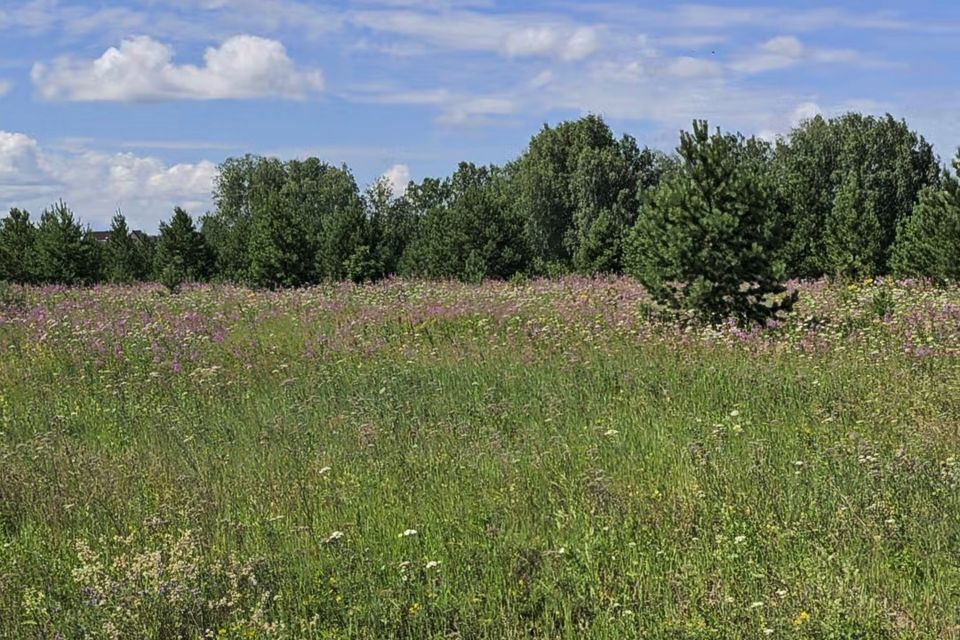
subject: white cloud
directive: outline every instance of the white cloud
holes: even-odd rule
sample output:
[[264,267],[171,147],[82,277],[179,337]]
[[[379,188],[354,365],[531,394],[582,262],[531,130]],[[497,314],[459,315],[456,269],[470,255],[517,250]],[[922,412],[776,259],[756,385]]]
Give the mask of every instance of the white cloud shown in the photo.
[[9,91],[12,86],[11,82],[0,79],[0,97],[4,96]]
[[300,98],[324,88],[321,71],[297,71],[282,44],[276,41],[248,35],[230,37],[218,47],[210,47],[205,52],[203,66],[173,64],[173,48],[145,36],[127,38],[117,47],[111,47],[95,60],[57,59],[51,65],[35,64],[31,76],[34,84],[42,97],[49,100],[138,102],[172,100],[198,100],[269,97]]
[[457,11],[427,12],[408,10],[355,11],[348,19],[354,25],[377,32],[393,34],[450,50],[491,52],[507,57],[548,57],[571,62],[588,58],[598,49],[598,27],[581,25],[551,16],[523,15],[493,15],[471,11]]
[[777,36],[761,44],[756,51],[740,58],[731,65],[734,70],[750,74],[760,73],[768,71],[788,68],[804,62],[829,63],[867,63],[857,52],[846,49],[820,49],[809,47],[793,36]]
[[23,134],[0,131],[0,183],[7,185],[30,185],[42,179],[43,173],[39,163],[38,145],[36,141]]
[[386,179],[391,189],[392,194],[397,197],[402,196],[406,191],[411,178],[411,173],[408,165],[404,164],[395,164],[382,174],[382,177]]
[[197,215],[211,208],[211,192],[217,167],[209,161],[170,165],[156,158],[128,153],[105,153],[96,151],[62,152],[42,147],[37,141],[23,134],[0,131],[0,207],[21,206],[36,214],[61,196],[84,220],[96,228],[105,228],[117,207],[123,210],[132,227],[154,231],[160,220],[168,218],[174,206],[182,206]]
[[515,102],[507,98],[488,96],[479,96],[467,98],[460,98],[446,106],[446,110],[437,118],[437,122],[444,125],[477,125],[489,123],[492,117],[509,115],[515,112],[516,108]]
[[790,123],[792,127],[796,127],[805,121],[812,119],[823,113],[819,105],[813,102],[803,102],[796,107],[789,115]]
[[917,20],[910,12],[882,10],[870,11],[833,7],[792,9],[770,6],[747,6],[743,3],[731,3],[726,6],[722,3],[662,3],[662,9],[630,8],[614,2],[583,3],[583,6],[610,20],[633,20],[655,27],[718,30],[752,27],[766,27],[791,30],[796,32],[840,28],[867,30],[903,31],[922,33],[956,33],[960,27],[956,21]]
[[[346,96],[350,100],[369,103],[432,106],[440,111],[436,123],[448,126],[470,126],[490,123],[495,117],[509,115],[516,112],[517,106],[515,99],[505,95],[472,95],[465,93],[454,93],[445,89],[421,89],[402,91],[392,91],[388,88],[375,86],[361,89]],[[534,79],[549,81],[549,76]]]
[[560,57],[565,60],[579,60],[587,57],[593,53],[597,48],[597,30],[590,27],[580,27],[567,39],[564,45],[560,50]]
[[716,76],[721,75],[723,71],[722,66],[715,61],[698,58],[684,56],[672,60],[667,66],[667,72],[671,75],[682,78],[690,78]]

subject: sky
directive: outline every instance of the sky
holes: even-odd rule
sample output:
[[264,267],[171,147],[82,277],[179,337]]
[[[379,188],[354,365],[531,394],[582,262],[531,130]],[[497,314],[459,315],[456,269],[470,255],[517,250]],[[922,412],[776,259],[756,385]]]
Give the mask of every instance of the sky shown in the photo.
[[0,5],[0,211],[18,205],[36,216],[60,197],[93,229],[106,229],[113,214],[122,209],[131,227],[152,231],[179,204],[198,217],[213,207],[211,193],[217,165],[229,157],[251,153],[291,159],[312,156],[350,167],[362,189],[383,174],[401,191],[409,179],[448,175],[460,160],[501,164],[517,156],[538,128],[590,113],[602,115],[617,134],[630,133],[643,144],[669,151],[694,118],[704,118],[725,129],[774,139],[813,114],[836,115],[850,110],[901,117],[930,140],[944,161],[955,156],[960,137],[960,3],[939,0],[818,2],[798,1],[683,3],[641,1],[365,0],[1,0]]

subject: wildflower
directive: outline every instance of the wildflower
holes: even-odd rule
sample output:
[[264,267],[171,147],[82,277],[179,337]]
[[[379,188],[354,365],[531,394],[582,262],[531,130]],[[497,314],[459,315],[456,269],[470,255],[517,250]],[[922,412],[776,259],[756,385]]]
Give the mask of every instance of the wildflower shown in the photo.
[[407,537],[416,536],[418,533],[416,529],[407,529],[401,533],[398,537]]
[[336,530],[331,533],[324,541],[327,545],[338,541],[345,536],[343,531]]
[[796,626],[800,626],[810,619],[810,615],[804,610],[798,614],[794,620],[793,624]]
[[743,543],[746,539],[746,535],[738,535],[733,538],[734,543],[738,545]]
[[441,563],[442,562],[438,561],[431,560],[426,563],[425,568],[428,570],[433,569],[438,567]]

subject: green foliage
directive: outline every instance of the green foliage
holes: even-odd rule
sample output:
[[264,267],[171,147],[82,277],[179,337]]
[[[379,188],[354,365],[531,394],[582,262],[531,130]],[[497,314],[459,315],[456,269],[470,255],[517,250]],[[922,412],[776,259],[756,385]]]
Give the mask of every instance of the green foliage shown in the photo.
[[319,196],[318,203],[322,208],[319,224],[315,226],[312,237],[317,247],[315,261],[317,279],[339,281],[347,278],[349,262],[364,245],[369,245],[371,232],[355,180],[347,167],[338,168],[328,167],[319,183]]
[[[849,113],[839,117],[827,120],[819,116],[803,123],[777,146],[774,171],[781,201],[781,224],[789,239],[782,249],[782,260],[788,267],[790,276],[811,277],[836,274],[850,267],[846,262],[834,264],[828,254],[827,241],[828,220],[834,212],[837,198],[851,174],[858,175],[861,204],[870,201],[878,227],[879,253],[872,250],[866,265],[883,274],[888,268],[889,253],[901,220],[909,217],[921,189],[939,182],[939,162],[930,144],[900,121],[889,115],[882,118]],[[833,255],[843,261],[849,260],[849,252],[835,248]],[[844,198],[849,202],[852,195],[846,194]]]
[[766,146],[754,139],[746,140],[735,134],[709,133],[706,122],[695,122],[692,133],[682,132],[678,152],[682,160],[679,169],[664,180],[652,194],[637,221],[630,239],[628,270],[641,281],[657,301],[672,308],[690,310],[708,321],[719,322],[731,316],[743,322],[761,322],[791,308],[795,296],[773,299],[785,292],[782,270],[773,260],[779,236],[769,219],[775,202],[765,176]]
[[457,278],[477,282],[485,278],[506,278],[523,269],[526,262],[526,249],[522,233],[522,223],[507,204],[503,171],[495,167],[480,167],[462,162],[456,172],[442,184],[429,183],[414,189],[409,195],[428,207],[419,223],[417,231],[401,261],[401,273],[430,278]]
[[202,234],[196,230],[192,217],[182,208],[176,207],[170,221],[160,223],[160,236],[157,244],[155,268],[165,284],[175,282],[177,286],[184,281],[203,281],[209,277],[213,260]]
[[30,221],[28,212],[13,207],[0,224],[0,279],[18,283],[29,283],[34,281],[36,268],[35,253],[36,229]]
[[892,317],[896,309],[896,303],[891,285],[886,283],[874,292],[869,305],[875,317],[880,320],[885,320]]
[[122,213],[118,211],[113,218],[109,235],[102,250],[104,275],[107,281],[115,283],[129,283],[142,280],[147,276],[149,262],[146,261],[143,249],[140,245],[144,242],[141,237],[132,235],[127,225],[126,220]]
[[618,142],[601,118],[591,115],[553,128],[546,126],[531,140],[525,153],[509,167],[513,205],[524,225],[524,233],[534,262],[538,264],[558,263],[585,273],[616,272],[622,268],[622,237],[635,220],[641,193],[658,181],[668,163],[663,155],[646,149],[641,151],[632,137],[626,135]]
[[[682,171],[677,158],[641,146],[628,134],[617,139],[602,118],[592,115],[540,129],[519,157],[502,168],[461,163],[447,178],[426,178],[395,195],[383,177],[362,193],[347,166],[333,166],[315,158],[288,161],[251,155],[227,159],[220,165],[214,188],[215,210],[202,218],[200,237],[183,229],[182,239],[156,242],[121,225],[102,246],[69,215],[53,212],[35,229],[26,213],[14,209],[0,227],[0,277],[17,282],[128,282],[162,275],[170,264],[184,280],[234,281],[264,287],[297,287],[325,281],[368,281],[391,275],[477,280],[509,278],[518,273],[553,277],[572,272],[590,275],[638,272],[635,257],[644,240],[636,229],[645,207],[662,200],[658,185]],[[902,121],[850,113],[834,119],[816,117],[801,124],[771,150],[767,145],[745,140],[738,154],[765,196],[764,238],[781,237],[768,261],[789,277],[860,277],[891,272],[954,278],[956,179],[942,176],[931,146]],[[699,284],[683,287],[698,298],[729,297],[715,288],[715,265]],[[708,175],[705,190],[716,189]]]
[[182,265],[178,261],[173,261],[162,266],[157,279],[159,283],[167,289],[168,293],[173,294],[179,293],[182,286],[187,279],[186,273]]
[[[210,242],[217,256],[218,268],[224,277],[247,281],[260,286],[298,286],[323,280],[339,280],[348,277],[348,272],[355,268],[365,245],[372,256],[378,248],[370,246],[373,231],[353,177],[346,167],[334,167],[315,158],[285,162],[276,159],[247,156],[241,159],[230,159],[222,165],[215,192],[217,210],[203,219],[203,234]],[[378,258],[366,260],[363,269],[369,271]],[[364,277],[379,277],[380,274],[365,273]]]
[[202,221],[202,232],[207,243],[216,257],[216,271],[228,280],[244,281],[248,278],[251,258],[249,246],[255,211],[262,210],[265,193],[271,191],[263,186],[270,183],[272,165],[262,158],[248,154],[241,158],[229,158],[220,165],[215,179],[213,195],[216,211],[205,216]]
[[836,194],[833,207],[826,221],[823,237],[827,262],[831,270],[831,275],[848,278],[860,278],[881,273],[884,249],[883,232],[877,216],[876,194],[865,187],[863,179],[857,171],[851,171],[846,177]]
[[37,279],[42,282],[71,285],[94,283],[99,279],[99,247],[88,228],[84,229],[64,202],[59,200],[55,205],[45,210],[41,215],[35,238],[35,264]]
[[[910,217],[902,221],[893,253],[892,266],[894,273],[899,276],[916,276],[932,278],[939,281],[960,279],[960,179],[952,176],[945,176],[942,188],[928,187],[921,192],[918,204]],[[960,153],[954,165],[960,175]]]
[[345,264],[345,271],[347,279],[356,283],[363,283],[377,280],[383,273],[382,263],[377,258],[368,244],[362,244],[357,246],[354,252],[347,260]]
[[22,287],[12,283],[6,280],[0,279],[0,310],[17,309],[21,309],[26,306],[26,295]]
[[416,235],[419,222],[416,210],[424,208],[422,204],[417,202],[416,185],[410,184],[406,193],[400,195],[392,193],[391,187],[385,178],[380,178],[369,187],[364,196],[364,207],[370,227],[370,241],[375,259],[379,263],[381,273],[385,275],[395,275],[399,272],[402,256],[407,247]]

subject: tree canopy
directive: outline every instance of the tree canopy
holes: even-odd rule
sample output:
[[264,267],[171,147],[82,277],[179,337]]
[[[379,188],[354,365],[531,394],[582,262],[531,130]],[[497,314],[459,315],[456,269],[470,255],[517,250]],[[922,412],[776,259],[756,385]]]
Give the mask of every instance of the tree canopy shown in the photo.
[[695,308],[711,320],[726,314],[759,321],[768,314],[784,278],[857,278],[891,273],[944,280],[957,278],[960,248],[959,178],[944,171],[930,144],[902,120],[851,113],[832,118],[813,117],[772,144],[734,134],[708,131],[701,121],[683,135],[674,155],[640,145],[631,135],[616,135],[602,118],[592,115],[541,128],[516,158],[500,166],[461,162],[448,177],[425,177],[394,191],[384,178],[361,191],[350,169],[312,158],[285,161],[253,155],[225,159],[213,186],[213,210],[201,215],[199,229],[188,212],[177,207],[156,238],[130,231],[122,214],[114,216],[110,233],[98,241],[62,201],[45,210],[35,225],[26,211],[14,208],[0,223],[0,279],[14,282],[79,284],[160,279],[174,289],[180,282],[213,278],[266,287],[296,287],[324,281],[368,281],[392,275],[470,280],[578,272],[587,275],[630,273],[641,279],[667,305]]

